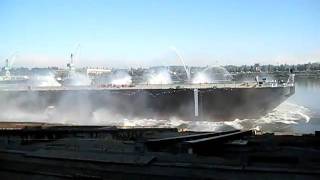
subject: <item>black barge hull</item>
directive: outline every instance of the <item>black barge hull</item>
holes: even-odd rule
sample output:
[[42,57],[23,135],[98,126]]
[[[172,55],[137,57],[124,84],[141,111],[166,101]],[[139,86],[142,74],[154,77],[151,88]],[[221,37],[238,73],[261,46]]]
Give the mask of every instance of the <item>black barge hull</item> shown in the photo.
[[207,120],[229,120],[251,118],[256,118],[264,115],[275,108],[293,94],[295,90],[293,85],[285,87],[270,87],[248,88],[202,88],[196,89],[192,88],[144,89],[83,89],[35,90],[31,89],[25,90],[0,91],[0,108],[3,110],[12,110],[12,108],[33,113],[42,113],[48,111],[48,107],[56,112],[63,113],[71,113],[91,116],[93,112],[100,110],[105,110],[114,115],[120,115],[125,118],[146,118],[165,119],[173,117],[180,118],[186,120],[196,119]]

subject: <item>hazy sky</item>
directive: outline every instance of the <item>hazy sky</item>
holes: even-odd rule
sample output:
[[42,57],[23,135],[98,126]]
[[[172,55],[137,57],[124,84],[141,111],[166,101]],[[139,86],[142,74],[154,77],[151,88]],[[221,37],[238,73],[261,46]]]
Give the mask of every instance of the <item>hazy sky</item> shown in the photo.
[[251,64],[256,62],[277,64],[278,63],[299,63],[320,61],[320,0],[223,0],[219,1],[211,0],[117,0],[107,0],[101,1],[89,0],[0,0],[0,59],[4,64],[4,59],[16,52],[15,66],[65,66],[71,52],[76,51],[78,43],[80,46],[76,66],[114,66],[118,67],[180,64],[171,47],[178,49],[188,65],[198,65]]

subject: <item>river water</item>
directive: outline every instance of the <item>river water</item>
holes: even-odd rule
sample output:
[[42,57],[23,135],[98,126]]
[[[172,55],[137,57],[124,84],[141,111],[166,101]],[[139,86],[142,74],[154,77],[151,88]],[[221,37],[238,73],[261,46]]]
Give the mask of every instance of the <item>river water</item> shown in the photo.
[[298,105],[299,107],[298,109],[292,109],[291,111],[299,110],[299,108],[302,108],[304,110],[303,113],[310,118],[309,120],[304,122],[303,119],[305,119],[302,115],[301,118],[302,120],[297,122],[297,123],[292,125],[292,128],[294,132],[301,133],[311,133],[315,131],[316,130],[320,131],[320,79],[298,79],[296,82],[296,91],[294,95],[287,100],[288,103],[290,103]]

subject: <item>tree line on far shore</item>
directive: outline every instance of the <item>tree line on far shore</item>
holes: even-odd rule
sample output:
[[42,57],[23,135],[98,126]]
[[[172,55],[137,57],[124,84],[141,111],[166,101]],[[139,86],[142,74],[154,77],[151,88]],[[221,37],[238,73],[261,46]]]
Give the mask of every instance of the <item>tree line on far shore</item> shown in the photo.
[[230,72],[255,72],[259,71],[264,72],[283,72],[288,71],[291,69],[296,72],[315,71],[320,71],[320,63],[311,63],[301,64],[291,65],[287,64],[275,65],[268,64],[270,65],[261,65],[258,63],[257,63],[253,65],[240,65],[242,66],[229,65],[223,66]]
[[[261,72],[273,73],[276,72],[289,72],[291,68],[294,72],[315,72],[320,73],[320,63],[312,63],[289,65],[291,64],[271,65],[272,64],[266,65],[262,65],[258,63],[251,65],[227,65],[223,66],[228,72],[233,73],[240,73]],[[47,73],[48,71],[53,72],[58,70],[62,68],[56,67],[51,67],[39,68],[40,67],[31,68],[21,67],[11,68],[11,72],[18,74],[30,74]],[[170,66],[170,69],[179,72],[177,71],[181,71],[185,72],[183,66]],[[128,70],[135,71],[143,71],[149,68],[131,68],[126,70],[130,71]],[[0,75],[4,74],[5,72],[5,68],[3,67],[4,68],[0,68]],[[207,67],[191,67],[191,69],[200,69],[200,70],[205,68]],[[88,68],[91,68],[89,67],[82,67],[78,69],[84,71]],[[111,69],[117,70],[117,68],[113,68]],[[158,66],[162,68],[164,67],[162,66]],[[155,67],[150,67],[153,68]]]

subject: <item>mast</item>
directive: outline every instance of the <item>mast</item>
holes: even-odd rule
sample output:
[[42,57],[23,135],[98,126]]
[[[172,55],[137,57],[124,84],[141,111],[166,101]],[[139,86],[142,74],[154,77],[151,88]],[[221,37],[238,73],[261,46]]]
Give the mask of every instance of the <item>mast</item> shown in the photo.
[[75,71],[74,59],[78,57],[79,55],[80,48],[80,44],[78,44],[75,50],[75,51],[70,54],[70,61],[67,65],[68,71],[69,71],[69,75],[74,73]]

